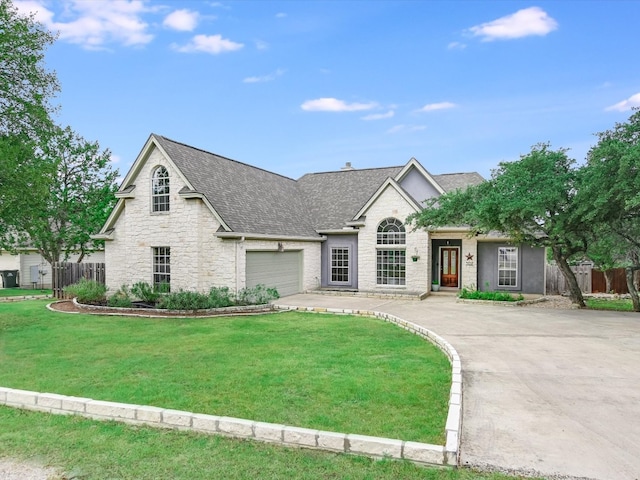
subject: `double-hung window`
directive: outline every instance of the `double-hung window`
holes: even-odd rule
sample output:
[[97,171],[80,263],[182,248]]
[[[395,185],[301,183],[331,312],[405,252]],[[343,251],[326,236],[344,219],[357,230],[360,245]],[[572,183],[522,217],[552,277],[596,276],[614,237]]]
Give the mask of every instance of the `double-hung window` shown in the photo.
[[406,233],[404,225],[400,220],[393,218],[387,218],[378,225],[377,234],[376,267],[376,281],[377,285],[395,285],[402,286],[406,284]]
[[498,247],[498,287],[517,287],[518,265],[518,247]]
[[153,247],[153,283],[155,288],[165,292],[169,292],[171,274],[170,263],[170,247]]
[[350,280],[349,276],[350,264],[349,266],[350,258],[350,251],[348,247],[331,247],[331,271],[330,276],[332,284],[348,284]]
[[161,165],[154,170],[152,177],[152,189],[151,193],[152,201],[152,212],[169,212],[170,200],[169,193],[170,181],[168,172],[166,168]]

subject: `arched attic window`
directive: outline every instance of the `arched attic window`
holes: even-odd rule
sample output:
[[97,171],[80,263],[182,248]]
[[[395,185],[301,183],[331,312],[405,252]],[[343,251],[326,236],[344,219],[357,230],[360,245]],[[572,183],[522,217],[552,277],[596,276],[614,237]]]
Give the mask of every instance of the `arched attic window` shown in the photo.
[[153,171],[152,178],[152,212],[169,212],[170,200],[169,196],[170,182],[169,175],[167,169],[163,166],[159,166]]
[[376,281],[377,285],[391,285],[404,286],[406,283],[406,231],[402,222],[395,218],[387,218],[378,225],[377,234],[376,267]]
[[400,244],[404,245],[406,242],[406,233],[405,228],[402,222],[395,218],[387,218],[379,224],[377,231],[377,245]]

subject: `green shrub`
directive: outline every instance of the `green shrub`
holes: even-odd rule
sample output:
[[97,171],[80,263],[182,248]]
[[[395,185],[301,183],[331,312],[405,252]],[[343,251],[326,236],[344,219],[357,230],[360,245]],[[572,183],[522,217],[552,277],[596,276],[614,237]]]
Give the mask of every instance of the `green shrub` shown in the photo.
[[517,301],[523,300],[524,298],[522,294],[515,296],[507,292],[487,291],[472,290],[463,288],[459,295],[460,298],[467,299],[481,300],[500,301],[512,302]]
[[181,289],[177,292],[167,293],[160,298],[156,307],[163,309],[178,310],[195,310],[211,308],[208,294],[191,291],[185,291]]
[[94,280],[82,279],[79,282],[68,286],[63,289],[65,295],[76,298],[78,302],[88,304],[103,303],[106,298],[107,286]]
[[280,296],[276,288],[267,288],[264,284],[260,284],[252,288],[245,288],[239,291],[237,295],[236,302],[239,305],[259,305],[266,304],[273,300],[280,298]]
[[161,295],[160,289],[145,282],[136,282],[131,288],[131,292],[135,297],[144,302],[151,304],[157,303]]
[[107,305],[111,307],[132,307],[132,301],[130,293],[128,286],[125,284],[111,296],[107,300]]
[[235,300],[233,295],[228,287],[212,287],[209,292],[209,308],[220,308],[230,306],[235,304]]

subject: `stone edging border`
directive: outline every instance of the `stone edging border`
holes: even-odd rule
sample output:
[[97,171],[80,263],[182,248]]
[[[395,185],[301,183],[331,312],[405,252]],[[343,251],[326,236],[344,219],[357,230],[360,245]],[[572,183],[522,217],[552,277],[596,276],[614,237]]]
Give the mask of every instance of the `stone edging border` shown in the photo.
[[4,297],[0,297],[0,303],[8,303],[18,301],[28,300],[45,299],[52,298],[53,296],[49,294],[42,295],[21,295]]
[[96,400],[85,398],[0,387],[0,405],[43,412],[51,414],[76,415],[96,420],[121,422],[163,428],[193,431],[272,443],[290,447],[307,448],[379,458],[404,459],[417,464],[458,467],[462,415],[462,386],[461,361],[454,347],[441,337],[427,329],[390,314],[375,311],[310,307],[296,307],[273,305],[278,310],[298,310],[318,313],[347,314],[374,317],[393,323],[431,342],[443,351],[449,359],[452,367],[452,382],[449,401],[449,408],[445,427],[446,441],[445,446],[363,435],[332,432],[248,420],[229,417],[195,413],[157,407]]
[[458,466],[459,460],[459,450],[461,438],[462,418],[462,369],[460,357],[454,347],[446,340],[428,329],[388,313],[366,310],[318,307],[299,307],[274,304],[277,309],[284,310],[304,311],[317,313],[344,314],[373,317],[392,323],[404,329],[429,341],[441,350],[449,359],[452,369],[452,380],[449,398],[449,408],[445,428],[446,441],[444,446],[430,446],[444,449],[443,462],[438,465],[451,466]]

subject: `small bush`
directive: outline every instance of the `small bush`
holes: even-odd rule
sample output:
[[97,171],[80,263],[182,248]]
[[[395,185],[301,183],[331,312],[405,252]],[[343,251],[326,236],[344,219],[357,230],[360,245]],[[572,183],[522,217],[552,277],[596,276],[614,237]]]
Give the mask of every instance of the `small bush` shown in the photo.
[[107,299],[107,305],[111,307],[132,307],[132,301],[129,289],[127,285],[122,285],[119,290]]
[[487,291],[470,290],[465,288],[464,287],[459,295],[460,298],[467,299],[483,300],[498,301],[503,301],[510,302],[523,300],[524,298],[522,294],[515,296],[507,292]]
[[137,298],[144,302],[151,304],[157,303],[161,295],[161,293],[158,288],[155,287],[146,282],[136,282],[131,288],[131,293]]
[[195,310],[211,308],[208,294],[191,291],[180,290],[177,292],[167,293],[160,298],[157,307],[162,309],[179,310]]
[[235,301],[234,300],[233,295],[228,287],[212,287],[209,292],[209,308],[220,308],[229,306],[234,305]]
[[63,289],[65,295],[77,298],[77,302],[88,304],[97,304],[105,302],[107,289],[106,285],[97,282],[93,280],[81,279],[78,283],[68,286]]
[[237,295],[236,302],[239,305],[259,305],[266,304],[273,300],[280,298],[280,296],[276,288],[267,288],[264,284],[260,284],[252,288],[245,288],[239,291]]

